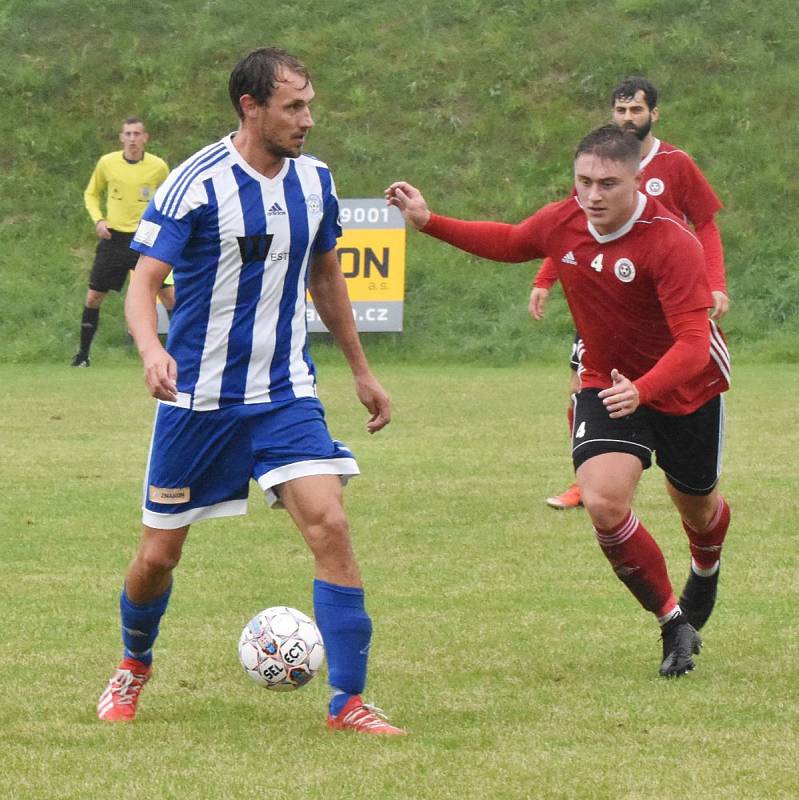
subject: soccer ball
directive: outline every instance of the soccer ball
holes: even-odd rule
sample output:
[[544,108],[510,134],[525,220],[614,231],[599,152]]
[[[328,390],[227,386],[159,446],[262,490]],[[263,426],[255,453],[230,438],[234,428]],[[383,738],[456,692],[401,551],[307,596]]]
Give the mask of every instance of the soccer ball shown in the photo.
[[289,691],[302,687],[312,679],[322,665],[324,658],[324,647],[321,635],[314,621],[303,613],[293,608],[282,606],[274,606],[261,611],[245,626],[239,639],[238,652],[240,662],[246,674],[258,684],[272,690]]

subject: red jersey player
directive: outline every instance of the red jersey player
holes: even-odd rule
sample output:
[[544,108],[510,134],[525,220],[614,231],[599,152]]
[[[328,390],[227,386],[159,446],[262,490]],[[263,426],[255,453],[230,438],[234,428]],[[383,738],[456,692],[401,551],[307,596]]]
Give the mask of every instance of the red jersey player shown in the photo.
[[[714,216],[723,207],[707,180],[687,153],[654,137],[651,127],[659,118],[656,87],[641,77],[631,77],[619,84],[612,92],[611,103],[614,123],[633,133],[641,140],[642,191],[657,199],[679,218],[691,224],[704,249],[706,269],[713,299],[711,317],[719,320],[729,308],[726,283],[722,242]],[[557,281],[557,272],[551,259],[547,259],[535,277],[529,303],[530,315],[541,320],[551,286]],[[574,483],[560,494],[545,499],[548,505],[557,509],[569,509],[582,505],[578,483]],[[579,390],[580,361],[584,345],[578,334],[572,347],[570,395]],[[573,424],[573,408],[569,403],[568,414],[570,430]]]
[[[432,214],[419,190],[402,181],[386,189],[387,200],[416,228],[474,254],[499,261],[518,262],[549,256],[554,260],[573,318],[585,341],[581,390],[575,396],[575,424],[572,453],[577,477],[598,542],[619,577],[645,609],[653,613],[662,627],[663,647],[660,675],[680,675],[692,669],[702,643],[697,631],[706,623],[715,603],[721,547],[729,524],[729,508],[717,488],[723,444],[724,410],[722,394],[729,386],[729,358],[724,340],[707,312],[711,300],[702,248],[695,234],[656,200],[640,192],[640,141],[614,124],[591,131],[581,142],[574,157],[576,196],[547,206],[518,225],[457,220]],[[636,487],[653,454],[666,475],[669,494],[681,517],[692,555],[692,569],[678,604],[660,547],[630,509]]]

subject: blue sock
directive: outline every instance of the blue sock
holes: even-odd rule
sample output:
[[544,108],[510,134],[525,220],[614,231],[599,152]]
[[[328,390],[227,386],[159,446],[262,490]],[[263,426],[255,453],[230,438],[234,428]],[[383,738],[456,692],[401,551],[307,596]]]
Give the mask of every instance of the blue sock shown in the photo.
[[147,665],[152,663],[152,647],[159,631],[159,622],[167,607],[172,587],[171,583],[169,587],[162,595],[147,603],[140,605],[130,601],[124,587],[120,597],[120,612],[124,650],[124,657],[135,659]]
[[313,596],[315,619],[323,638],[328,662],[328,680],[334,694],[330,702],[330,712],[335,715],[340,711],[352,695],[362,693],[366,680],[368,653],[372,631],[372,624],[364,606],[364,592],[361,588],[341,586],[315,579]]

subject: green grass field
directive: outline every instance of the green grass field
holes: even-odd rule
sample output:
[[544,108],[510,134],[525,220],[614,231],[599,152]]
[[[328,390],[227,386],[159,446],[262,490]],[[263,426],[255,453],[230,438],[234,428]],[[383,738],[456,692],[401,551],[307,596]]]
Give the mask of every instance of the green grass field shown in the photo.
[[[734,510],[717,613],[708,626],[696,673],[671,683],[657,677],[660,644],[656,627],[611,574],[582,512],[553,513],[542,499],[569,479],[564,416],[566,369],[533,365],[506,369],[395,365],[377,370],[395,399],[395,420],[382,434],[369,438],[346,370],[325,357],[319,372],[331,430],[355,449],[364,475],[347,488],[347,502],[375,626],[368,697],[413,733],[407,739],[386,741],[328,732],[323,727],[324,676],[296,694],[274,695],[251,684],[236,662],[236,638],[247,619],[265,605],[288,604],[310,611],[311,561],[285,514],[266,510],[256,490],[247,517],[207,522],[193,528],[156,650],[156,676],[146,690],[134,725],[113,727],[94,720],[94,704],[120,652],[116,602],[122,576],[137,541],[140,486],[153,412],[137,367],[129,363],[73,370],[60,366],[0,366],[2,417],[0,533],[0,797],[24,800],[146,798],[507,799],[709,798],[768,800],[799,797],[797,567],[795,489],[795,366],[742,366],[728,398],[729,430],[723,487]],[[663,492],[662,477],[654,469],[645,475],[635,508],[665,550],[679,589],[689,566],[684,536]]]

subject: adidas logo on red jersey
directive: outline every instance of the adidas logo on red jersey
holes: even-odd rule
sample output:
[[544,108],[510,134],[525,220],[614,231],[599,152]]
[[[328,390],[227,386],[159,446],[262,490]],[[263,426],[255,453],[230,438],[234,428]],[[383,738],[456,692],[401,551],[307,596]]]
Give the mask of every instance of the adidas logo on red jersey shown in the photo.
[[568,251],[562,258],[561,261],[566,264],[575,265],[577,264],[576,259],[572,251]]

